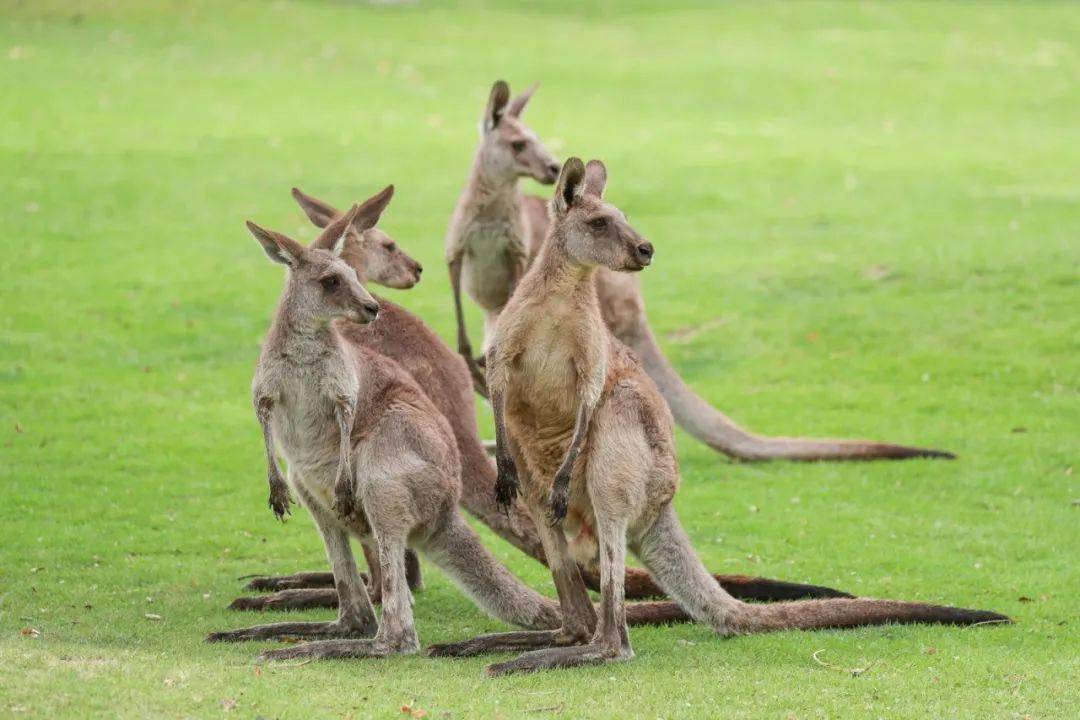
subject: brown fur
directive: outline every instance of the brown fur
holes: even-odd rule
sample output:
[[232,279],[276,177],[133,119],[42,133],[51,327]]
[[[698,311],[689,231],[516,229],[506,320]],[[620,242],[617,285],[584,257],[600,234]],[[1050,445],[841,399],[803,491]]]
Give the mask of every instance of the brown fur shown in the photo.
[[[634,552],[684,610],[722,635],[780,630],[862,626],[890,622],[967,623],[1008,620],[994,613],[869,599],[835,599],[761,605],[742,603],[712,581],[685,536],[671,504],[679,479],[671,415],[658,390],[632,352],[608,331],[602,318],[593,275],[597,266],[618,272],[637,271],[650,263],[654,249],[628,223],[621,210],[601,199],[607,172],[601,163],[569,159],[562,170],[552,203],[553,224],[537,259],[501,315],[487,360],[488,380],[496,423],[498,494],[510,502],[518,492],[538,524],[560,600],[564,625],[560,633],[516,633],[511,641],[492,635],[490,647],[534,649],[521,657],[488,668],[494,674],[590,664],[633,657],[628,635],[624,585],[626,548]],[[591,559],[600,565],[601,597],[599,613],[581,599],[587,596],[576,566]],[[488,641],[468,641],[469,652],[485,649]],[[452,645],[436,653],[461,654]]]
[[[281,623],[210,635],[208,641],[307,638],[314,642],[263,654],[263,659],[350,657],[375,657],[416,651],[420,647],[414,626],[405,550],[410,545],[428,554],[477,604],[503,620],[523,627],[548,628],[559,623],[555,605],[516,579],[490,555],[458,512],[461,469],[455,439],[449,424],[408,372],[390,358],[344,339],[334,320],[373,321],[381,308],[358,281],[356,272],[341,259],[346,239],[363,208],[356,206],[343,217],[332,221],[308,250],[288,238],[248,224],[270,258],[289,266],[290,271],[274,322],[263,347],[252,385],[253,398],[264,433],[272,504],[277,513],[282,489],[274,448],[278,446],[289,462],[287,484],[316,520],[333,570],[339,609],[338,619],[328,623]],[[350,549],[350,535],[376,551],[368,561],[381,589],[383,612],[378,622]],[[356,226],[362,232],[375,224],[381,207]]]
[[[495,468],[479,437],[468,371],[462,357],[452,351],[423,321],[403,308],[382,298],[377,298],[381,308],[378,322],[366,324],[343,323],[338,326],[344,338],[360,347],[368,348],[397,362],[427,394],[434,405],[448,422],[454,435],[461,460],[462,505],[499,535],[536,560],[545,562],[544,550],[532,519],[520,506],[504,512],[495,500]],[[842,597],[845,593],[829,588],[756,578],[749,584],[744,577],[716,575],[714,579],[738,596],[762,600],[778,600],[796,597]],[[324,227],[341,214],[330,204],[294,189],[293,196],[317,226]],[[648,573],[636,568],[626,568],[626,579],[629,598],[663,597],[664,593]],[[351,233],[346,239],[342,255],[362,279],[369,277],[363,238]],[[332,597],[316,593],[306,597],[295,595],[272,599],[268,602],[290,602],[297,606],[325,605]],[[287,578],[281,580],[263,579],[255,589],[279,590],[318,587],[318,583],[298,584]],[[599,575],[596,565],[581,568],[590,588],[599,589]],[[260,609],[258,598],[240,600],[237,606],[243,609]],[[400,250],[405,267],[414,261]],[[383,282],[383,275],[370,277],[373,282]]]

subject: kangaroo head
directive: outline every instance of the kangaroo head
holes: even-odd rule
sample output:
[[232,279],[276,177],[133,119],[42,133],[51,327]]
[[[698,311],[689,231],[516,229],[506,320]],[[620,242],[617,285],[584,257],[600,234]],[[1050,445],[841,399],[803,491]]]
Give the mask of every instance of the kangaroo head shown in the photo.
[[320,236],[308,249],[285,235],[265,229],[248,220],[247,227],[271,260],[285,265],[290,269],[281,305],[282,311],[290,314],[293,321],[302,324],[321,324],[340,317],[363,323],[374,321],[379,313],[379,305],[360,283],[355,272],[341,257],[349,227],[355,220],[361,207],[354,205],[348,213],[328,225]]
[[544,184],[552,184],[558,175],[559,167],[557,160],[547,149],[536,134],[521,119],[521,115],[536,89],[536,84],[511,101],[509,87],[505,81],[499,80],[493,86],[483,115],[480,157],[487,175],[503,180],[512,181],[522,177],[530,177]]
[[587,266],[603,266],[616,271],[639,271],[651,263],[654,247],[632,227],[623,213],[615,206],[603,200],[603,194],[606,183],[606,167],[598,160],[591,160],[586,167],[579,158],[571,157],[563,166],[558,179],[552,204],[552,238],[561,245],[574,261]]
[[[394,186],[390,185],[360,204],[356,220],[346,228],[346,237],[340,258],[354,269],[361,283],[373,282],[382,286],[397,289],[409,289],[419,282],[423,266],[398,247],[392,237],[374,226],[394,195]],[[294,187],[291,194],[316,227],[325,228],[335,220],[342,218],[341,213],[328,203],[303,193]]]

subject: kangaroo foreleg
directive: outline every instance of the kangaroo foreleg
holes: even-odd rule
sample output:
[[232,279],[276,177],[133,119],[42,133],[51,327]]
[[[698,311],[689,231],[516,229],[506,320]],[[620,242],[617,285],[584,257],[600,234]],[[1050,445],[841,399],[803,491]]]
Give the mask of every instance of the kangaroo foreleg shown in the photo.
[[270,424],[273,405],[273,401],[271,397],[264,395],[258,395],[255,404],[256,413],[262,432],[267,463],[268,479],[270,494],[268,503],[278,519],[284,522],[285,516],[292,513],[290,507],[292,500],[286,483],[282,475],[275,455],[274,446]]

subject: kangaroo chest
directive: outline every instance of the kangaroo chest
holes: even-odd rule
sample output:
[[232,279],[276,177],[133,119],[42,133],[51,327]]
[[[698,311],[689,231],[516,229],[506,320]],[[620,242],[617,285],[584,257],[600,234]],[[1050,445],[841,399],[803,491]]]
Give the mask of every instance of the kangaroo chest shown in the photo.
[[481,213],[469,219],[463,228],[464,251],[462,272],[464,289],[486,310],[500,310],[509,299],[511,288],[524,273],[526,264],[523,229],[518,214],[516,211],[509,213]]
[[550,308],[533,314],[526,333],[528,340],[508,365],[507,408],[507,429],[515,438],[538,481],[548,483],[565,455],[572,438],[580,403],[580,378],[578,366],[583,353],[574,341],[575,334],[571,329],[572,321],[565,312]]
[[358,393],[358,383],[355,373],[351,372],[345,357],[332,353],[313,361],[281,364],[274,374],[274,403],[271,419],[271,429],[275,441],[288,462],[290,474],[317,496],[327,495],[332,489],[338,467],[340,431],[335,413],[338,398],[345,397],[354,404]]

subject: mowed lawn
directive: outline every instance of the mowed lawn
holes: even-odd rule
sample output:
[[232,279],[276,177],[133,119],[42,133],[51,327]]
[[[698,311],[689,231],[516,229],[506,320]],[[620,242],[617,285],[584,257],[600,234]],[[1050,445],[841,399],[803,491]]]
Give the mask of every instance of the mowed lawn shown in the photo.
[[[725,5],[526,3],[182,2],[8,0],[0,12],[0,717],[379,717],[1074,718],[1080,715],[1080,91],[1080,10],[1068,3],[741,3]],[[718,639],[704,626],[633,629],[636,659],[623,665],[487,680],[483,660],[401,659],[255,667],[250,660],[264,645],[206,646],[205,633],[271,619],[226,611],[241,575],[325,568],[322,544],[302,509],[284,526],[267,510],[264,459],[247,387],[283,278],[242,227],[248,217],[308,241],[314,232],[288,195],[293,184],[342,206],[393,182],[398,192],[381,225],[428,268],[415,291],[388,293],[452,339],[450,293],[442,259],[443,233],[475,148],[477,122],[491,82],[502,76],[516,89],[542,81],[526,118],[557,154],[606,160],[609,195],[657,247],[656,262],[642,277],[652,323],[672,361],[699,392],[747,426],[766,433],[865,436],[953,449],[957,462],[735,465],[679,433],[684,482],[676,504],[698,550],[712,569],[826,584],[867,595],[949,603],[1008,612],[1017,624],[970,628],[900,627]],[[430,566],[415,604],[423,644],[500,629]],[[496,554],[536,587],[554,593],[544,569],[493,539]]]

